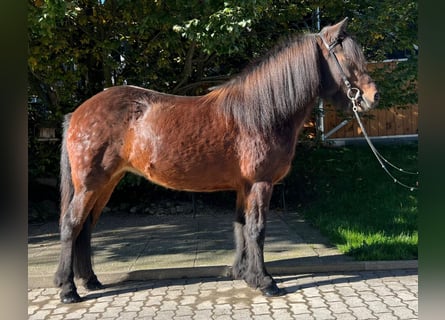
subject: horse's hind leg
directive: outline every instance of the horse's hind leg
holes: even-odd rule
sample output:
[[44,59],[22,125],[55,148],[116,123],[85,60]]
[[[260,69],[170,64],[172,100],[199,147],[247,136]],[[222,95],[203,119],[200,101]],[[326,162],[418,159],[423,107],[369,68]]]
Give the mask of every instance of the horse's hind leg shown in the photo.
[[94,202],[93,195],[91,192],[82,192],[74,195],[66,211],[61,218],[60,223],[61,252],[58,269],[57,269],[54,280],[57,287],[61,287],[60,298],[63,303],[72,303],[81,301],[81,299],[77,292],[77,289],[74,282],[74,271],[73,267],[74,253],[74,248],[78,237],[81,232],[92,206]]
[[109,199],[115,187],[123,176],[123,174],[121,174],[107,184],[98,193],[99,195],[90,214],[84,223],[83,228],[77,239],[75,244],[73,265],[75,277],[82,279],[84,287],[89,290],[94,290],[101,289],[103,286],[99,281],[93,270],[92,265],[91,234],[93,229],[97,222],[102,211]]
[[102,288],[101,284],[98,280],[92,268],[91,255],[91,243],[92,221],[92,215],[90,214],[85,221],[82,229],[77,238],[75,242],[74,248],[73,259],[73,269],[75,277],[83,279],[84,287],[90,290],[93,290]]

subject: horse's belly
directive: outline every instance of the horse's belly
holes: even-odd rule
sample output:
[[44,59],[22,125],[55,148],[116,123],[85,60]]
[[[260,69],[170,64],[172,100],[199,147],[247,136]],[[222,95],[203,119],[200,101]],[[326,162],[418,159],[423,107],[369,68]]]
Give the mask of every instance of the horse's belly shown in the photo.
[[235,189],[239,183],[240,171],[236,160],[227,152],[216,152],[207,153],[202,150],[193,150],[169,148],[162,151],[158,150],[156,156],[148,150],[137,152],[137,157],[132,159],[131,164],[127,170],[143,176],[155,183],[171,189],[190,191],[199,191],[204,192],[208,191],[229,190]]
[[198,191],[205,192],[236,189],[236,187],[239,175],[234,174],[234,170],[221,163],[196,163],[190,162],[188,163],[166,163],[152,164],[148,169],[144,170],[143,174],[146,178],[155,183],[171,189],[190,191]]

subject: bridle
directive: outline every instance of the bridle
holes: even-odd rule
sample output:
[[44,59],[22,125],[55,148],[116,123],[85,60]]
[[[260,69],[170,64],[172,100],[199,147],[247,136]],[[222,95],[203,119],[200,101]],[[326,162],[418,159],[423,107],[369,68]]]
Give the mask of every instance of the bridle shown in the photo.
[[365,99],[363,99],[360,90],[357,88],[352,86],[345,73],[339,61],[337,56],[334,51],[334,48],[342,43],[342,39],[336,38],[330,45],[326,40],[320,33],[316,35],[322,40],[324,45],[329,52],[330,55],[332,56],[340,74],[342,80],[348,90],[347,92],[347,96],[351,101],[353,105],[353,110],[357,111],[357,103],[360,101],[364,101],[367,105],[370,109],[370,107]]
[[380,164],[382,168],[393,180],[393,182],[398,184],[404,187],[409,189],[411,191],[418,189],[416,182],[416,186],[410,186],[403,183],[398,180],[394,176],[388,169],[385,164],[385,163],[401,173],[413,175],[418,175],[418,172],[410,172],[396,166],[383,157],[378,151],[373,144],[368,135],[363,125],[358,113],[358,103],[362,101],[370,108],[368,102],[363,98],[359,89],[352,86],[345,73],[333,49],[342,42],[342,39],[336,38],[330,45],[326,40],[319,32],[317,35],[322,41],[329,53],[334,59],[343,82],[348,89],[347,93],[347,97],[351,100],[352,104],[352,110],[355,116],[365,138],[373,153],[377,159]]

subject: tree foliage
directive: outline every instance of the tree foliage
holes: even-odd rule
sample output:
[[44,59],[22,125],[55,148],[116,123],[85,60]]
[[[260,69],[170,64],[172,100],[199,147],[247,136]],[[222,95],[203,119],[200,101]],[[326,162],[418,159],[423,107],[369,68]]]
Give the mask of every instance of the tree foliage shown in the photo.
[[171,93],[192,95],[205,93],[208,87],[219,84],[238,72],[252,60],[269,50],[278,39],[291,33],[317,31],[317,7],[322,27],[336,22],[346,16],[350,17],[349,28],[363,46],[369,61],[378,61],[401,54],[410,58],[408,63],[398,64],[399,73],[394,72],[392,78],[386,73],[376,71],[377,81],[383,89],[383,107],[400,101],[404,103],[416,100],[415,90],[408,90],[416,80],[416,55],[413,45],[417,43],[417,2],[406,0],[322,0],[318,1],[254,0],[239,1],[231,0],[151,0],[28,0],[29,53],[28,58],[29,96],[37,97],[39,104],[32,104],[29,109],[30,125],[43,120],[60,123],[63,114],[71,111],[84,100],[107,87],[114,85],[131,84]]

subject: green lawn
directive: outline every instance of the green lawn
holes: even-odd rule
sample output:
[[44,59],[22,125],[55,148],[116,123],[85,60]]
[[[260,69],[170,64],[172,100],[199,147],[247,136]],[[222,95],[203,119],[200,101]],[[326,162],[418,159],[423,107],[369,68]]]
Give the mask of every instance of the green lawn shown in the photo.
[[[352,256],[359,260],[384,260],[417,259],[418,229],[418,204],[417,191],[411,191],[394,183],[381,168],[368,146],[363,145],[340,148],[309,148],[302,146],[298,147],[293,171],[286,180],[288,196],[295,201],[296,209],[325,235],[344,253]],[[417,143],[399,145],[376,145],[379,152],[390,161],[406,170],[417,171]],[[417,176],[403,176],[396,172],[395,174],[403,181],[410,185],[417,181]]]

